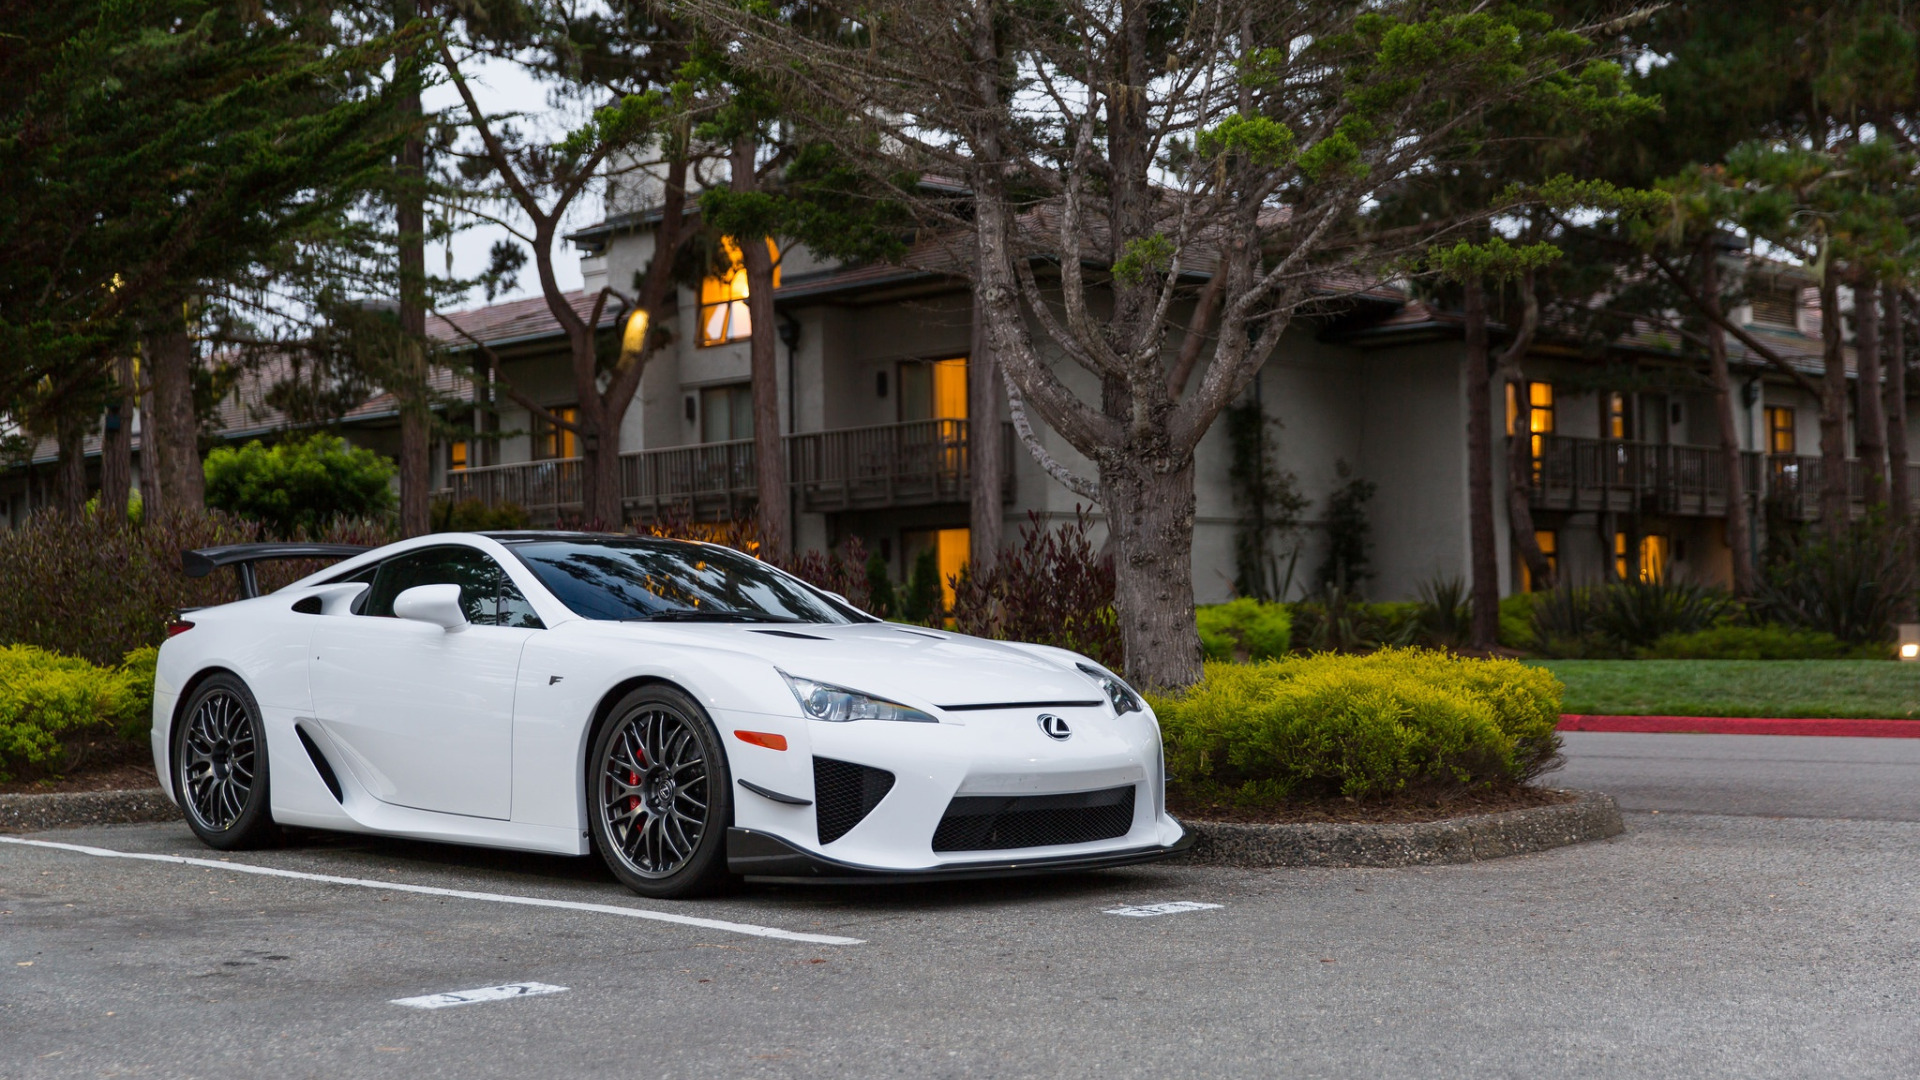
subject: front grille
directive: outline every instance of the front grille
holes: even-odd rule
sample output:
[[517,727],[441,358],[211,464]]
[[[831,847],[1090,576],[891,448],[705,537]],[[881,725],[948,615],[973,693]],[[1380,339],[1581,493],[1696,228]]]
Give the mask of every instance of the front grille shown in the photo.
[[958,796],[953,799],[934,834],[933,851],[963,851],[996,850],[1093,842],[1117,838],[1129,832],[1134,815],[1135,787],[1130,785],[1103,790],[1059,795],[1017,796]]
[[814,768],[816,816],[819,842],[824,845],[839,839],[858,824],[889,792],[895,781],[895,775],[889,771],[827,758],[814,757]]

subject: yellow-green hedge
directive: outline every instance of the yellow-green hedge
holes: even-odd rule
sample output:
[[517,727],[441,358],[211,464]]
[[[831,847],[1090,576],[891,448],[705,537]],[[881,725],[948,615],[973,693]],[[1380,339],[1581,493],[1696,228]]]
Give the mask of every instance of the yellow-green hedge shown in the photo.
[[1251,664],[1208,663],[1202,682],[1182,694],[1152,698],[1165,740],[1168,768],[1176,784],[1197,795],[1252,804],[1301,797],[1379,798],[1404,790],[1433,791],[1525,782],[1556,763],[1560,741],[1555,731],[1563,687],[1549,672],[1510,661],[1468,659],[1433,650],[1398,647],[1363,656],[1322,654]]
[[0,646],[0,780],[7,779],[6,765],[42,764],[62,756],[61,735],[90,728],[134,738],[146,727],[151,706],[156,648],[147,646],[128,653],[119,666],[110,668],[34,646]]

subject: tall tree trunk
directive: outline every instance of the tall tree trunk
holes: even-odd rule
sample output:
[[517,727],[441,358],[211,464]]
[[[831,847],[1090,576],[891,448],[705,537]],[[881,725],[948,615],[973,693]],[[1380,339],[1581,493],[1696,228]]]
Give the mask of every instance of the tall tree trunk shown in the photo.
[[1469,645],[1477,649],[1492,649],[1497,643],[1500,591],[1494,520],[1492,424],[1485,292],[1480,282],[1472,279],[1464,284],[1466,370],[1468,479],[1471,586]]
[[1822,317],[1823,370],[1820,425],[1821,473],[1820,510],[1827,535],[1838,537],[1847,531],[1850,518],[1850,494],[1848,480],[1847,384],[1837,281],[1830,258],[1819,287],[1820,305]]
[[1707,333],[1709,372],[1714,390],[1721,451],[1724,459],[1727,506],[1725,530],[1732,561],[1732,585],[1735,596],[1743,599],[1753,595],[1755,587],[1751,520],[1748,514],[1744,464],[1741,451],[1732,380],[1727,358],[1725,333],[1712,314],[1717,314],[1721,300],[1717,254],[1710,241],[1702,252],[1703,272],[1703,294],[1713,306],[1706,329]]
[[1857,370],[1856,391],[1857,445],[1864,475],[1863,492],[1864,503],[1870,509],[1884,506],[1886,498],[1886,422],[1882,392],[1880,334],[1877,289],[1872,281],[1867,280],[1857,283],[1854,290]]
[[[424,242],[424,170],[423,111],[417,79],[420,63],[411,53],[403,59],[407,88],[399,103],[403,121],[412,133],[402,144],[397,168],[396,229],[399,277],[398,317],[402,336],[398,368],[403,386],[393,388],[399,403],[400,423],[399,482],[401,535],[413,537],[430,531],[431,433],[426,389],[426,282]],[[402,27],[418,16],[418,0],[396,0],[394,23]]]
[[151,339],[141,341],[138,360],[134,367],[140,423],[140,445],[138,455],[138,468],[143,520],[150,520],[166,508],[160,474],[155,426],[156,410],[152,376]]
[[[1531,408],[1525,395],[1523,362],[1537,328],[1539,313],[1533,275],[1529,272],[1523,276],[1520,289],[1524,312],[1521,324],[1515,328],[1514,339],[1499,359],[1500,384],[1503,392],[1512,393],[1519,407],[1516,411],[1517,428],[1507,439],[1507,501],[1512,547],[1537,588],[1551,588],[1554,584],[1553,569],[1540,545],[1531,511],[1531,497],[1535,464],[1532,445]],[[1481,339],[1485,340],[1483,304]]]
[[1883,289],[1883,316],[1886,324],[1885,345],[1885,408],[1888,432],[1890,518],[1897,523],[1905,525],[1911,513],[1913,495],[1908,471],[1909,459],[1906,383],[1907,368],[1905,328],[1901,291],[1889,283]]
[[107,520],[117,523],[125,522],[131,486],[131,432],[133,413],[133,378],[131,356],[119,356],[112,363],[118,397],[109,405],[104,419],[101,452],[100,513]]
[[1119,613],[1127,677],[1138,685],[1154,689],[1190,686],[1201,677],[1201,658],[1194,614],[1192,544],[1196,500],[1192,458],[1172,469],[1157,470],[1147,455],[1129,455],[1127,465],[1102,468],[1101,487],[1116,555],[1116,607]]
[[997,561],[1004,521],[1002,482],[1004,459],[999,406],[1005,394],[987,330],[984,307],[976,297],[974,302],[969,365],[969,444],[967,448],[970,482],[970,572],[980,574],[991,570]]
[[[773,294],[773,262],[765,237],[734,237],[742,253],[748,288],[747,302],[751,324],[749,345],[757,506],[757,523],[762,557],[779,564],[789,559],[791,527],[786,454],[781,424]],[[759,187],[756,171],[758,142],[751,134],[735,138],[731,154],[731,189],[736,192],[753,192]]]
[[204,475],[198,447],[198,424],[193,402],[193,345],[184,324],[170,320],[168,324],[149,338],[146,354],[150,362],[155,412],[148,418],[159,479],[168,512],[191,513],[205,510]]
[[87,475],[84,448],[86,423],[83,417],[64,410],[56,422],[56,437],[58,456],[55,483],[55,506],[58,513],[70,517],[80,517],[90,493]]

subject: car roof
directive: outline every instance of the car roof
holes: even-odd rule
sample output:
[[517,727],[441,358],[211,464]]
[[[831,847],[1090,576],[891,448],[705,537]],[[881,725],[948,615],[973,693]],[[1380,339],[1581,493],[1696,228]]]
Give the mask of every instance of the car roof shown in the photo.
[[502,531],[487,531],[476,533],[505,545],[562,541],[579,542],[644,540],[668,543],[701,543],[694,541],[638,534],[616,533],[597,533],[551,530],[506,530]]

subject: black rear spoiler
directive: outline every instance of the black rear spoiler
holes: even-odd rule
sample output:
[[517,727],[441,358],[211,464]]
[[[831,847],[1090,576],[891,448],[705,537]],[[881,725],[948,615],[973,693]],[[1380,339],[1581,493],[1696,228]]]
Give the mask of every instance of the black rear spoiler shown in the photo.
[[206,577],[219,567],[232,566],[236,573],[242,600],[260,595],[253,564],[265,560],[311,558],[345,559],[372,549],[362,545],[315,543],[240,543],[183,551],[182,566],[187,576],[194,578]]

